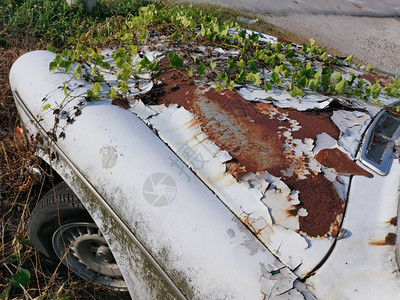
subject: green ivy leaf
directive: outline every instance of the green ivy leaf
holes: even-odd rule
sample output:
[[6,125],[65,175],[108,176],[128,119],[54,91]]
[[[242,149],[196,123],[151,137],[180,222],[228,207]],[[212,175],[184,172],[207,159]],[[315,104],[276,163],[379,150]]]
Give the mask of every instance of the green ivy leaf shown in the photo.
[[378,81],[373,85],[372,84],[371,89],[372,97],[375,99],[377,99],[379,96],[381,92],[382,87],[379,85]]
[[188,71],[188,75],[189,77],[193,77],[193,70],[191,69],[189,70]]
[[51,106],[50,104],[47,104],[43,106],[42,111],[44,111],[48,110]]
[[117,50],[119,51],[114,52],[114,55],[113,53],[112,57],[115,61],[117,58],[121,58],[125,57],[126,53],[126,49],[122,47],[121,47]]
[[170,61],[170,67],[177,67],[182,68],[184,62],[182,58],[180,58],[178,54],[174,51],[169,53],[168,54],[167,56]]
[[264,85],[264,89],[267,93],[269,90],[272,90],[272,84],[268,82],[267,81]]
[[60,67],[64,68],[66,73],[69,73],[71,71],[73,63],[73,61],[69,60],[65,61],[67,60],[63,60],[60,65]]
[[284,78],[288,78],[293,74],[288,70],[284,70],[286,71],[283,71],[282,76],[283,74]]
[[94,65],[90,72],[90,76],[93,76],[97,71],[97,67],[95,66]]
[[353,96],[360,98],[362,98],[363,94],[361,90],[357,88],[353,90]]
[[325,52],[319,57],[323,60],[322,61],[326,62],[328,58],[327,56],[327,52]]
[[320,78],[315,78],[311,80],[310,79],[308,86],[310,88],[314,91],[316,91],[318,89],[319,79]]
[[105,80],[103,76],[94,76],[94,80],[98,82],[105,82]]
[[118,85],[120,88],[121,92],[125,93],[126,92],[128,91],[128,86],[126,82],[124,81],[120,81],[119,80]]
[[63,82],[63,89],[65,97],[68,97],[68,92],[66,86],[66,82]]
[[75,78],[79,79],[81,78],[83,74],[82,71],[80,63],[79,65],[78,63],[74,69],[74,73],[72,74],[76,77]]
[[135,45],[127,45],[127,48],[130,53],[130,55],[137,55],[137,51],[138,47]]
[[242,38],[243,39],[247,38],[246,37],[246,30],[245,29],[241,30],[238,34],[238,36]]
[[94,82],[96,83],[92,83],[93,90],[94,96],[98,96],[99,93],[102,89],[102,87],[100,83],[98,82]]
[[151,61],[146,57],[148,56],[144,56],[144,57],[140,62],[141,66],[145,68],[146,68],[150,65]]
[[220,91],[222,91],[222,87],[219,82],[217,82],[215,88],[215,90]]
[[348,56],[345,60],[345,62],[346,62],[350,65],[351,65],[353,57],[354,57],[354,54],[352,54]]
[[121,69],[126,60],[125,57],[118,57],[114,60],[114,64],[115,63],[117,67]]
[[236,62],[236,66],[239,70],[243,70],[245,68],[246,64],[244,60],[242,58],[241,60]]
[[356,78],[356,75],[355,74],[351,74],[351,76],[349,80],[348,81],[348,86],[352,86]]
[[125,63],[122,68],[121,77],[124,81],[127,81],[131,75],[132,73],[132,65]]
[[52,61],[51,63],[50,61],[49,67],[49,71],[52,71],[58,68],[58,63],[56,61]]
[[244,69],[237,75],[236,76],[236,81],[241,84],[245,82],[244,81],[246,80],[246,73]]
[[174,32],[171,36],[171,39],[175,41],[178,41],[179,40],[179,36],[178,32]]
[[309,49],[306,43],[303,43],[302,45],[302,49],[303,53],[307,54],[309,51]]
[[346,86],[347,82],[346,80],[342,80],[335,85],[335,91],[339,94],[343,94],[346,90]]
[[400,94],[398,88],[394,87],[393,87],[388,91],[388,95],[393,97],[397,97],[395,98],[399,97]]
[[234,60],[228,60],[227,63],[229,69],[232,70],[234,69],[235,65],[233,61]]
[[295,56],[295,52],[293,51],[289,51],[286,55],[287,57],[291,59],[292,58]]
[[212,60],[210,62],[210,67],[213,71],[214,70],[216,66],[216,62]]
[[20,287],[20,285],[25,286],[27,285],[30,279],[31,275],[28,269],[20,268],[20,270],[12,276],[12,280],[11,282],[12,286],[16,287]]
[[103,64],[104,56],[102,55],[97,55],[95,59],[95,64],[97,65],[101,65]]
[[299,88],[295,86],[292,91],[291,90],[290,96],[294,98],[298,96],[304,97],[302,96],[304,96],[304,92]]
[[261,73],[259,72],[255,74],[254,77],[253,81],[252,82],[253,85],[260,85],[261,83]]
[[229,78],[228,77],[225,71],[221,74],[218,74],[217,77],[217,79],[221,81],[226,84],[227,83]]
[[200,62],[197,56],[195,56],[194,59],[194,64],[196,65],[200,65]]
[[395,88],[400,88],[400,76],[396,78],[393,82],[392,86]]
[[373,71],[374,69],[374,67],[373,67],[368,64],[365,69],[367,71]]
[[305,88],[307,86],[308,82],[308,80],[306,76],[303,76],[298,82],[299,85],[303,88]]
[[107,95],[108,98],[117,98],[118,96],[114,88],[112,87],[111,86],[110,91]]
[[133,35],[132,33],[126,33],[122,35],[121,40],[124,41],[128,40],[132,40],[134,36]]
[[360,88],[367,83],[367,82],[361,79],[357,82],[357,86]]
[[256,60],[255,62],[254,58],[250,57],[248,59],[248,65],[251,72],[256,73],[258,72],[258,67],[257,69]]
[[54,53],[57,53],[57,48],[54,47],[49,44],[46,45],[46,50]]
[[196,68],[197,71],[199,76],[203,76],[206,69],[206,66],[203,64],[202,64],[197,67]]
[[280,84],[282,83],[282,80],[277,72],[273,72],[271,76],[271,83]]
[[150,64],[148,67],[148,69],[152,71],[156,71],[160,70],[160,66],[159,61],[155,61],[151,63]]
[[228,89],[232,91],[235,87],[235,82],[232,80],[231,80],[228,86]]
[[338,73],[335,74],[331,77],[336,80],[338,82],[342,81],[342,74]]
[[289,85],[289,90],[292,90],[293,89],[295,85],[294,86],[295,82],[294,77],[293,78],[292,76],[291,81]]

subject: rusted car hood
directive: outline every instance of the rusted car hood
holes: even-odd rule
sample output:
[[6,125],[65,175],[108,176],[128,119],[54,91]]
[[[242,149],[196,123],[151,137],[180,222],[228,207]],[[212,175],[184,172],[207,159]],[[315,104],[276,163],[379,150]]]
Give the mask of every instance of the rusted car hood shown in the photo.
[[[183,73],[175,70],[162,73],[153,81],[144,76],[141,81],[132,83],[128,106],[116,99],[112,103],[130,111],[141,119],[171,148],[188,167],[182,167],[178,158],[169,158],[171,166],[178,169],[180,175],[190,180],[190,172],[194,172],[218,197],[258,238],[262,243],[300,278],[307,276],[325,259],[335,243],[342,223],[352,176],[371,178],[378,175],[355,161],[362,137],[371,121],[382,108],[360,100],[326,96],[312,92],[301,99],[294,98],[283,89],[276,89],[266,92],[253,86],[239,86],[236,91],[215,91],[215,83],[190,78]],[[217,62],[238,54],[220,48],[215,49],[211,47],[199,47],[197,55],[202,52],[212,56]],[[70,81],[68,89],[79,96],[86,83]],[[153,51],[143,48],[142,52],[151,60],[164,56],[163,50]],[[381,95],[381,103],[392,103],[394,99]],[[111,83],[116,74],[105,74]],[[81,108],[71,105],[69,109],[81,112]],[[361,72],[343,67],[344,71],[357,73]],[[103,89],[101,97],[106,98],[107,88]],[[41,106],[36,112],[41,115]],[[264,38],[275,41],[273,37]]]

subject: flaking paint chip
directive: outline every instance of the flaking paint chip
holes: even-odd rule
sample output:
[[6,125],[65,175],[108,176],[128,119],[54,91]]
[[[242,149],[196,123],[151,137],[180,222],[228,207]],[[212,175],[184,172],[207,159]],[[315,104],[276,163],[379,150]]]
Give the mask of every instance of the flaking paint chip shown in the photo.
[[319,163],[325,167],[330,168],[334,168],[338,174],[347,175],[360,175],[365,176],[371,178],[374,176],[373,175],[359,166],[353,161],[344,153],[335,147],[334,149],[323,149],[317,154],[315,158]]

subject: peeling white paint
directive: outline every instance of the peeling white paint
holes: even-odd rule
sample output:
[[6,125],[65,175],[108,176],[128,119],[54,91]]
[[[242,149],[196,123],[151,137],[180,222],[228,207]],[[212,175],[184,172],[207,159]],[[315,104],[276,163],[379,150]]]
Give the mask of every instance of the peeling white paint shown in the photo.
[[364,132],[371,120],[370,116],[365,113],[357,111],[352,111],[341,110],[337,111],[334,111],[331,119],[338,127],[341,132],[339,143],[346,151],[354,159],[356,152],[357,151]]

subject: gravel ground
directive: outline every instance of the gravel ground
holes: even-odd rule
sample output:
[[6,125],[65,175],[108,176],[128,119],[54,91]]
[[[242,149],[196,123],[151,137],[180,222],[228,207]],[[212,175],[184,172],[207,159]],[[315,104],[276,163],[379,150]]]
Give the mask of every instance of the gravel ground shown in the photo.
[[[328,48],[331,54],[346,56],[355,53],[355,60],[374,66],[378,70],[390,73],[394,75],[400,75],[400,0],[383,0],[379,1],[369,0],[352,1],[346,0],[315,0],[311,1],[303,0],[196,0],[190,1],[186,0],[186,2],[198,3],[205,2],[211,3],[256,14],[258,18],[290,32],[301,39],[292,40],[297,43],[313,38],[319,44]],[[290,40],[290,36],[286,37]]]

